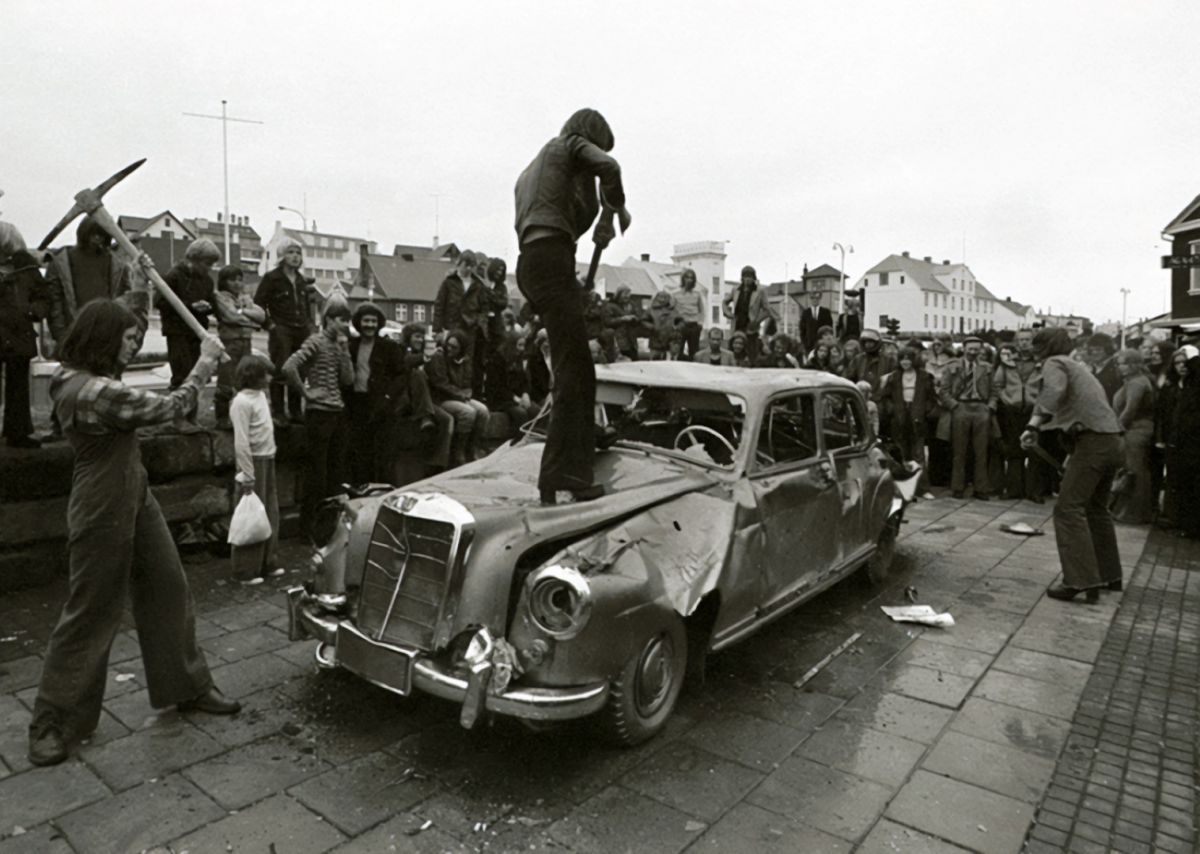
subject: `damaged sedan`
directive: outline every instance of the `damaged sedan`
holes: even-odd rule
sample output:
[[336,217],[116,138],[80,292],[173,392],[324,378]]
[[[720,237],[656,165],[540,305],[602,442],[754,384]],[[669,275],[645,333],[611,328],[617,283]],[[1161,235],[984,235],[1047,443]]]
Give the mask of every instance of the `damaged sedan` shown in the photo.
[[379,487],[339,499],[307,584],[287,590],[291,639],[315,638],[318,665],[344,668],[395,694],[428,693],[459,703],[461,725],[469,727],[490,712],[537,724],[592,715],[615,742],[632,745],[654,736],[670,717],[686,677],[702,677],[705,655],[727,647],[860,568],[881,580],[892,560],[901,515],[917,478],[899,471],[872,435],[864,398],[852,383],[819,371],[730,369],[675,361],[598,366],[597,419],[616,442],[596,455],[596,479],[607,495],[585,503],[541,506],[536,483],[543,443],[536,421],[525,436],[468,465],[398,489]]

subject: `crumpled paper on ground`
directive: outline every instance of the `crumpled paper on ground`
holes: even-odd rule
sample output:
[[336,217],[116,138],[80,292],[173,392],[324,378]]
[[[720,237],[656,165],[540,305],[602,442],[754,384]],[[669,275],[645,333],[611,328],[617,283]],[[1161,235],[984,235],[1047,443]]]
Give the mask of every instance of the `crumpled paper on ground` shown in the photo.
[[916,623],[938,627],[949,627],[955,624],[953,617],[948,613],[938,613],[929,605],[908,605],[906,606],[881,606],[881,610],[894,621]]

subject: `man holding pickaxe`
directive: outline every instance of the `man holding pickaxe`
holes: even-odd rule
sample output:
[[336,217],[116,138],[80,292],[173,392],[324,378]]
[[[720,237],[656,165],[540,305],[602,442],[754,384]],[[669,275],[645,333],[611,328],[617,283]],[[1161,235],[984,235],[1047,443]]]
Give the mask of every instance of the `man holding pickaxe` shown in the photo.
[[581,109],[569,118],[559,134],[548,142],[519,176],[515,189],[517,231],[520,249],[517,271],[518,286],[540,317],[547,331],[553,369],[553,401],[538,482],[541,503],[555,504],[558,491],[570,492],[577,501],[596,499],[605,493],[602,485],[593,483],[595,447],[595,373],[588,344],[583,301],[575,279],[575,243],[591,226],[603,207],[605,213],[592,236],[596,247],[585,287],[591,288],[601,252],[615,235],[612,222],[615,215],[623,233],[630,225],[618,162],[608,154],[615,142],[606,119],[596,110]]

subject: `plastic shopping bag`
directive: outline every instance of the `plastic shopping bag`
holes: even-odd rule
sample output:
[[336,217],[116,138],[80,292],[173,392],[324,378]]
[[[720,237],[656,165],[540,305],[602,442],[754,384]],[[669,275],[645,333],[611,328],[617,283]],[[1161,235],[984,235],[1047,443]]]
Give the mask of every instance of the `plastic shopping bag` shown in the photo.
[[228,542],[235,546],[244,546],[266,541],[272,534],[270,522],[264,505],[256,493],[250,492],[242,497],[238,503],[229,524]]

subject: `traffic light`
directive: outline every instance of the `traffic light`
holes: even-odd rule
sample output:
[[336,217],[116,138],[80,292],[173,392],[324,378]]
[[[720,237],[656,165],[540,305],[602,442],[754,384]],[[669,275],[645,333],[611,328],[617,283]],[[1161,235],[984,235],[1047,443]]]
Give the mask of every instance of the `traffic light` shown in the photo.
[[900,321],[896,318],[889,318],[886,323],[887,332],[892,336],[896,336],[900,330]]

